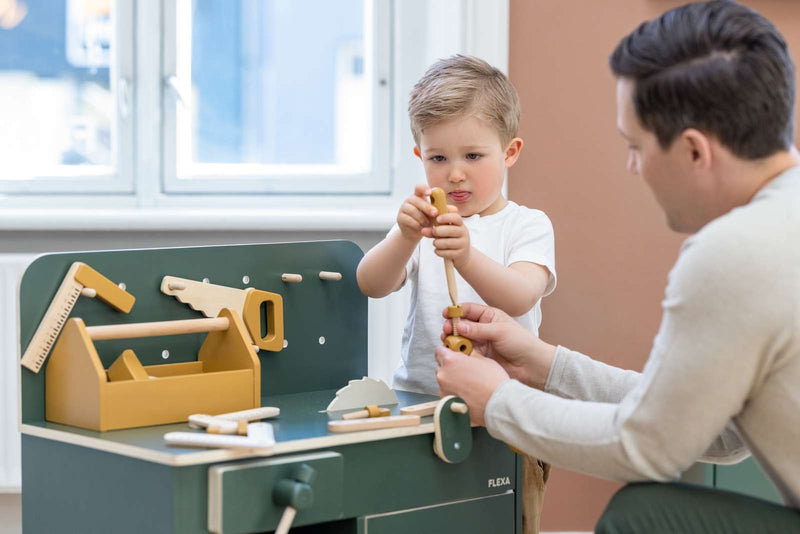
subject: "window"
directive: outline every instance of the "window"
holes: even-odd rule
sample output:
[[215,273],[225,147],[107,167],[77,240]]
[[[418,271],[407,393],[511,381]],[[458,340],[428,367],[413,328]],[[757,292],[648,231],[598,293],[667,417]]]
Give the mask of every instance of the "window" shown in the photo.
[[388,172],[374,172],[388,167],[390,123],[379,119],[388,115],[389,97],[388,69],[389,31],[375,31],[389,3],[360,0],[308,0],[301,2],[282,0],[182,0],[166,3],[165,64],[171,66],[165,73],[165,188],[167,192],[267,192],[296,193],[389,192]]
[[[130,37],[131,30],[118,24],[120,17],[131,19],[129,5],[112,6],[109,0],[57,0],[50,2],[23,0],[1,0],[0,5],[0,98],[0,113],[4,124],[0,131],[0,192],[60,192],[81,189],[94,192],[131,191],[131,151],[132,125],[130,103],[130,85],[132,61]],[[120,38],[127,41],[121,47],[118,43]]]
[[454,0],[81,0],[0,0],[0,162],[0,228],[215,229],[384,229],[392,223],[398,205],[425,176],[414,155],[406,108],[410,87],[434,60],[458,52],[478,55],[501,67],[506,64],[508,1]]

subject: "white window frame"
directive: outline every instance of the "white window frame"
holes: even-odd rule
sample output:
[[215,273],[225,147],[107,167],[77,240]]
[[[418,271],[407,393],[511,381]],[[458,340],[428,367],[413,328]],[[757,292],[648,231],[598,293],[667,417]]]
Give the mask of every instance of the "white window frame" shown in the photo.
[[9,195],[0,198],[0,229],[27,230],[61,229],[66,230],[271,230],[382,231],[390,227],[403,200],[411,194],[414,185],[426,181],[422,165],[414,155],[407,111],[407,98],[412,87],[434,60],[457,53],[476,55],[507,72],[508,52],[508,0],[375,0],[389,6],[388,17],[391,28],[390,83],[391,113],[383,118],[390,127],[390,159],[384,169],[374,169],[381,179],[388,176],[389,192],[352,194],[235,194],[164,193],[163,122],[164,65],[162,58],[164,37],[159,30],[164,22],[164,3],[173,0],[136,0],[135,5],[135,59],[133,84],[135,126],[133,140],[137,156],[131,165],[134,188],[131,194]]
[[110,89],[112,94],[112,157],[115,165],[62,165],[43,175],[19,177],[11,179],[0,179],[0,193],[10,195],[43,194],[57,196],[63,194],[79,192],[104,194],[111,193],[132,193],[134,189],[134,151],[133,144],[135,111],[132,107],[131,85],[134,72],[134,29],[132,24],[134,9],[132,3],[126,0],[112,0],[111,14],[113,31],[111,47],[114,57],[109,70]]
[[[164,193],[201,193],[342,194],[389,193],[390,181],[388,173],[391,143],[391,124],[383,119],[390,111],[391,33],[374,29],[391,27],[390,14],[392,2],[384,0],[363,0],[365,51],[369,52],[365,65],[365,78],[371,82],[371,112],[370,135],[371,147],[365,147],[371,155],[368,172],[355,173],[332,164],[324,165],[197,164],[189,177],[177,177],[177,153],[184,148],[177,146],[177,128],[184,126],[177,123],[177,108],[190,105],[189,85],[191,76],[190,72],[178,72],[176,51],[179,37],[178,20],[190,18],[188,8],[191,0],[171,0],[164,3],[163,62],[163,125]],[[191,137],[191,132],[184,132],[184,139]],[[186,53],[191,53],[184,42]]]

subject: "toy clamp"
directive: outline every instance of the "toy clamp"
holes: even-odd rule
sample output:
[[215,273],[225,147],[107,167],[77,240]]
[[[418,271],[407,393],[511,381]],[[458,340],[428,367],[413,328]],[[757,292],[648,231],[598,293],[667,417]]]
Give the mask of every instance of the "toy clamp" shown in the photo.
[[471,451],[472,443],[472,433],[468,407],[463,400],[455,396],[450,395],[442,398],[439,402],[434,413],[434,441],[433,448],[436,455],[447,463],[460,463],[467,459]]

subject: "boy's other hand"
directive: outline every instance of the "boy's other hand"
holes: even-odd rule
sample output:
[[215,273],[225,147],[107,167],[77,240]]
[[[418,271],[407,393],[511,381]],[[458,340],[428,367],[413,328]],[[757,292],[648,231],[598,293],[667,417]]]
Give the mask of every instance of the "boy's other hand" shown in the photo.
[[415,186],[414,194],[406,199],[401,206],[398,212],[397,221],[400,230],[404,238],[413,241],[419,241],[423,236],[423,229],[432,227],[432,219],[438,215],[436,208],[429,202],[428,197],[432,189],[427,185],[419,184]]
[[442,258],[451,259],[457,270],[468,262],[471,248],[470,244],[469,231],[463,223],[463,219],[458,213],[458,208],[448,204],[448,213],[435,217],[439,225],[423,229],[423,236],[434,238],[435,253]]

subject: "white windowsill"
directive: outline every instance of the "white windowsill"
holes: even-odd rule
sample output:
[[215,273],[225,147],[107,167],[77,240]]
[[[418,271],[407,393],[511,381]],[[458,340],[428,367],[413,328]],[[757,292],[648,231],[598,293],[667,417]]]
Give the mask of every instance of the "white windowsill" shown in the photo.
[[248,209],[224,208],[139,208],[107,209],[102,208],[80,209],[0,209],[0,231],[261,231],[386,231],[393,225],[396,215],[396,211],[374,207],[354,210],[307,208],[270,208]]

